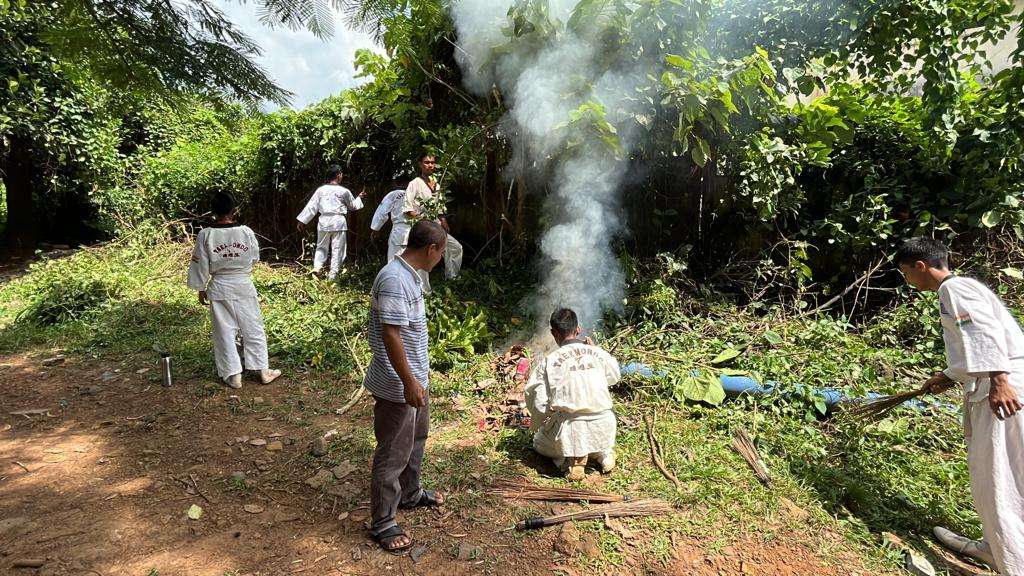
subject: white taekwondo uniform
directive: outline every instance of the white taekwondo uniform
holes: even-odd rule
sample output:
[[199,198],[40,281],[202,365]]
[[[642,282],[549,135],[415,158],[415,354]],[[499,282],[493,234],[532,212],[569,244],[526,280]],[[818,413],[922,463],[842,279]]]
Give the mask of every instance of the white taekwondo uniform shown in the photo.
[[374,214],[370,226],[371,230],[380,231],[390,217],[392,228],[389,236],[387,258],[386,262],[390,262],[403,251],[406,245],[410,228],[403,210],[406,189],[397,189],[388,193],[383,199]]
[[989,406],[990,372],[1008,372],[1010,384],[1020,399],[1024,400],[1024,335],[1015,319],[992,291],[974,279],[949,276],[941,283],[938,290],[941,320],[948,365],[945,375],[965,385],[964,422],[972,496],[982,522],[984,541],[988,544],[1000,572],[1006,576],[1024,576],[1024,412],[1000,421]]
[[526,403],[532,417],[532,427],[535,431],[533,445],[537,452],[554,460],[557,465],[565,458],[576,458],[593,455],[599,464],[613,451],[616,432],[616,419],[612,409],[612,400],[609,388],[620,379],[619,365],[613,357],[601,348],[578,341],[570,340],[541,359],[532,372],[525,388]]
[[188,272],[188,286],[192,289],[206,292],[210,305],[215,362],[218,374],[222,379],[242,372],[243,367],[236,345],[236,336],[241,334],[246,370],[261,370],[269,368],[266,335],[256,290],[252,280],[253,265],[260,260],[260,248],[255,235],[249,227],[238,224],[215,224],[201,230],[197,237]]
[[330,255],[329,279],[334,279],[346,257],[347,247],[347,224],[346,215],[349,210],[354,211],[361,209],[363,205],[361,199],[342,185],[324,184],[316,190],[305,207],[296,219],[306,225],[319,213],[317,246],[314,258],[314,271],[319,272]]
[[[434,192],[422,177],[418,177],[410,182],[406,190],[403,212],[416,214],[422,216],[423,210],[421,200],[433,198]],[[445,276],[449,279],[457,277],[461,270],[463,255],[463,246],[449,233],[447,237],[444,257],[445,265]]]

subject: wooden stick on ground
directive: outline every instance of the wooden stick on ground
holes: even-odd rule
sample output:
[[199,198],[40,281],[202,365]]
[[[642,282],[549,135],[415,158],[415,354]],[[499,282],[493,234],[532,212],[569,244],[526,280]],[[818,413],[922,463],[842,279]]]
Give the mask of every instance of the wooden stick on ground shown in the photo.
[[677,491],[682,491],[682,483],[665,465],[663,459],[663,451],[660,443],[654,433],[654,412],[651,416],[645,415],[645,419],[648,439],[653,463],[665,477],[673,483]]
[[[361,384],[352,395],[347,403],[336,411],[336,415],[343,415],[355,405],[363,396],[365,389]],[[366,370],[360,361],[355,350],[347,336],[344,336],[346,344],[352,355],[353,360],[357,367],[361,381],[365,376]]]

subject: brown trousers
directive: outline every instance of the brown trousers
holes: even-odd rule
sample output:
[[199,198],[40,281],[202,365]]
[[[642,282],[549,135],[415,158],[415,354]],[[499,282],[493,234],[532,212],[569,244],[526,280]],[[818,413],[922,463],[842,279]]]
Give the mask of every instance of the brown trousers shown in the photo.
[[411,505],[418,501],[422,494],[420,476],[424,449],[429,429],[429,398],[425,407],[415,408],[405,403],[397,403],[375,397],[374,416],[374,432],[377,443],[372,465],[370,490],[371,500],[371,517],[370,534],[376,535],[396,525],[396,515],[399,505]]

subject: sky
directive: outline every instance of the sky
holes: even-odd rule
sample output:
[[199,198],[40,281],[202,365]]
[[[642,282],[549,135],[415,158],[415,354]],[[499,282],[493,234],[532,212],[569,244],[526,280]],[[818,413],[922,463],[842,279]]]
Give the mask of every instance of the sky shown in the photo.
[[[357,85],[366,79],[356,79],[353,61],[355,50],[362,48],[378,48],[368,35],[346,28],[340,17],[336,18],[334,35],[323,42],[306,30],[294,31],[284,27],[269,28],[260,23],[256,4],[251,2],[240,4],[236,1],[221,0],[220,7],[237,27],[252,38],[263,49],[263,55],[255,59],[278,85],[294,94],[290,107],[301,109],[322,99]],[[269,102],[263,105],[264,110],[271,111],[279,107]]]

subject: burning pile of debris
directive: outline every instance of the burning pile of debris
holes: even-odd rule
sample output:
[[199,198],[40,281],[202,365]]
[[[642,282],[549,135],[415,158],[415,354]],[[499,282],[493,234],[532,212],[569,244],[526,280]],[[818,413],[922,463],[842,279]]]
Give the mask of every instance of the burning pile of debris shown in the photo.
[[493,358],[491,363],[494,377],[478,382],[474,389],[474,393],[481,394],[489,392],[501,401],[482,403],[478,409],[478,431],[497,430],[503,427],[526,428],[530,426],[530,416],[526,408],[524,391],[530,370],[530,360],[527,348],[521,345],[513,345],[504,353]]

